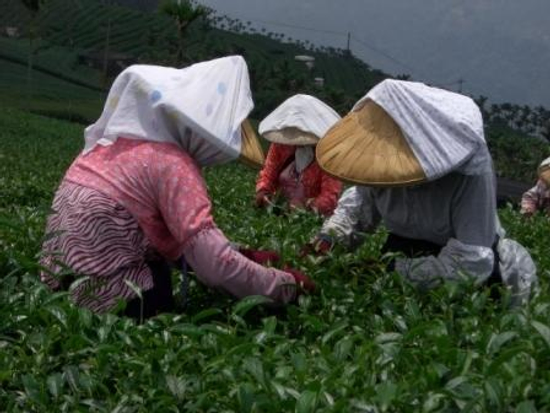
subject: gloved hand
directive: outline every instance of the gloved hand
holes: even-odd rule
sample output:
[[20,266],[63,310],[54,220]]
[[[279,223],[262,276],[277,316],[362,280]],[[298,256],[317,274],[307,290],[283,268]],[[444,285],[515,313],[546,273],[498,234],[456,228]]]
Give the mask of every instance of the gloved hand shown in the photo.
[[303,258],[308,255],[314,255],[316,256],[325,255],[331,250],[334,243],[332,237],[323,234],[318,236],[311,242],[307,244],[302,247],[299,256]]
[[291,211],[299,209],[305,209],[305,205],[304,204],[301,200],[297,199],[290,199],[289,204],[289,208]]
[[258,207],[263,207],[267,206],[270,202],[269,196],[267,192],[263,191],[259,191],[256,193],[255,204]]
[[535,215],[535,211],[523,210],[519,213],[525,218],[531,218]]
[[308,198],[305,204],[306,208],[310,210],[316,214],[318,214],[320,213],[318,208],[315,202],[315,198]]
[[274,263],[278,262],[281,259],[278,253],[274,251],[264,250],[256,250],[243,248],[239,248],[239,252],[246,257],[251,260],[261,265],[265,265],[269,262]]
[[292,275],[298,287],[298,295],[302,293],[310,294],[315,292],[317,287],[315,283],[306,275],[300,271],[287,266],[283,267],[283,271],[288,273]]

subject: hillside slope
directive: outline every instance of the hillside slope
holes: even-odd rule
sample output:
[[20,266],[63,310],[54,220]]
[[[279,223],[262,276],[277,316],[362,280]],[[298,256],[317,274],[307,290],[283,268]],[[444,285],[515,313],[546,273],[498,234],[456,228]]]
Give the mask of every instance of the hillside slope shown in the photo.
[[[16,106],[51,112],[50,103],[57,109],[70,106],[77,118],[93,119],[99,114],[102,91],[107,89],[114,75],[113,70],[103,70],[123,59],[125,64],[136,63],[155,63],[173,65],[177,43],[177,33],[174,23],[167,17],[158,13],[147,13],[120,6],[107,6],[95,0],[51,0],[36,18],[35,30],[39,35],[35,41],[33,78],[30,89],[27,84],[26,66],[30,49],[29,39],[0,39],[0,63],[4,69],[0,75],[0,91],[10,97],[10,101]],[[190,27],[186,42],[187,63],[230,54],[242,54],[249,64],[257,108],[255,116],[261,117],[271,110],[284,98],[298,92],[316,93],[344,113],[357,97],[385,77],[382,72],[370,69],[366,64],[351,56],[308,50],[296,44],[284,43],[260,34],[238,33],[215,28],[198,21]],[[0,27],[17,27],[21,36],[25,36],[31,21],[28,12],[18,0],[6,0],[0,3]],[[295,61],[294,56],[308,54],[316,58],[315,68],[310,71],[301,63]],[[59,92],[63,85],[72,90],[77,86],[83,88],[80,100]],[[321,90],[314,86],[314,77],[324,77],[325,86]],[[33,90],[22,99],[20,90]],[[86,100],[86,111],[78,108]],[[53,102],[56,96],[65,103]],[[21,106],[21,100],[26,101],[26,106]],[[90,105],[97,109],[90,111]]]
[[[0,37],[0,92],[3,96],[0,106],[15,107],[41,114],[86,123],[93,121],[99,116],[106,93],[121,60],[124,64],[139,63],[174,64],[177,35],[175,26],[169,18],[158,13],[147,13],[118,5],[108,6],[96,0],[50,0],[36,20],[38,35],[34,42],[34,69],[29,78],[26,64],[31,50],[29,39],[24,37],[29,27],[30,15],[19,0],[3,0],[0,4],[0,27],[18,27],[21,38]],[[286,43],[265,35],[222,30],[198,21],[190,26],[186,42],[187,63],[232,54],[242,54],[248,62],[256,108],[251,116],[259,120],[286,98],[295,93],[311,93],[323,99],[341,113],[346,113],[355,101],[371,87],[387,76],[350,55],[334,51],[310,50],[293,43]],[[536,166],[549,152],[548,145],[503,127],[488,127],[487,136],[497,163],[497,175],[530,182],[535,178]],[[306,54],[315,57],[315,67],[309,71],[303,63],[295,61],[295,56]],[[312,80],[321,76],[325,81],[325,87],[317,87]],[[219,17],[213,17],[214,22],[220,22]]]

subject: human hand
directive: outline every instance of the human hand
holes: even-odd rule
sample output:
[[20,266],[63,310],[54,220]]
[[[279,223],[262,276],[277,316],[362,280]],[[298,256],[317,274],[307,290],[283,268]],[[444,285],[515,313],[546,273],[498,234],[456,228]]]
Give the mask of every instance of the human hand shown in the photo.
[[281,259],[278,253],[274,251],[264,250],[256,250],[243,248],[239,248],[239,252],[247,258],[259,264],[264,265],[268,263],[276,263]]
[[310,294],[315,292],[317,288],[315,283],[306,275],[300,271],[296,269],[286,266],[283,270],[284,272],[288,273],[294,277],[295,282],[298,287],[298,294],[305,293]]
[[289,207],[290,211],[295,211],[300,209],[304,209],[305,207],[304,203],[302,201],[295,199],[291,199],[289,202]]
[[306,208],[317,214],[320,214],[319,209],[315,202],[315,198],[310,198],[306,200],[305,205]]
[[260,191],[256,193],[255,204],[258,207],[264,207],[270,204],[271,202],[269,198],[268,193],[264,191]]
[[299,256],[303,258],[308,255],[316,255],[314,256],[326,255],[332,249],[333,243],[332,238],[327,236],[317,237],[311,242],[303,246],[300,251]]

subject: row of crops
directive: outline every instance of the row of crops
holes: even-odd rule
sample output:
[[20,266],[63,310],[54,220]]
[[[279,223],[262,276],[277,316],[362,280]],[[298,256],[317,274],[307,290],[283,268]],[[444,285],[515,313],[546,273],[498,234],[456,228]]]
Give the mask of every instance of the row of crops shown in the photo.
[[[46,2],[34,21],[19,0],[0,1],[0,27],[16,26],[23,38],[17,39],[0,38],[0,62],[4,68],[0,75],[0,89],[13,106],[68,119],[90,121],[99,115],[102,94],[98,90],[107,89],[112,78],[106,78],[102,66],[88,67],[87,57],[92,53],[102,57],[105,52],[121,54],[133,62],[172,64],[177,40],[175,25],[168,17],[158,13],[146,13],[93,0],[53,0]],[[234,33],[207,26],[200,22],[190,28],[186,41],[186,53],[188,61],[198,61],[229,54],[244,54],[252,71],[258,74],[254,87],[259,93],[258,116],[263,116],[289,93],[312,92],[313,76],[323,76],[329,92],[325,98],[331,100],[342,110],[347,110],[348,102],[341,98],[343,93],[357,96],[379,81],[384,74],[370,70],[358,60],[319,52],[310,52],[295,44],[283,43],[258,34]],[[317,64],[313,72],[308,72],[304,65],[294,61],[294,55],[310,53],[316,57]],[[306,80],[291,91],[282,91],[280,77],[298,76]],[[77,86],[83,88],[78,100],[62,92],[61,83],[73,91]],[[32,48],[26,34],[30,26],[36,34]],[[33,49],[33,71],[27,74],[27,62]],[[17,90],[26,90],[25,98],[21,97]],[[288,72],[287,67],[292,67],[292,73]],[[261,94],[265,88],[270,92]],[[274,71],[274,67],[283,68]]]
[[330,411],[361,412],[410,411],[534,412],[550,410],[550,295],[548,291],[550,237],[547,218],[539,215],[526,222],[510,207],[499,212],[508,233],[528,247],[539,267],[541,291],[526,308],[509,309],[505,299],[495,302],[486,289],[450,283],[429,293],[421,293],[381,266],[364,264],[378,260],[384,232],[375,233],[355,255],[338,249],[326,259],[299,259],[297,252],[321,224],[320,218],[301,212],[281,216],[252,207],[255,172],[237,163],[204,171],[213,201],[216,221],[230,239],[255,247],[281,250],[284,261],[300,268],[316,280],[321,292],[287,308],[262,308],[254,298],[237,302],[192,282],[188,309],[176,314],[166,314],[139,325],[114,315],[99,316],[73,306],[64,293],[51,293],[38,281],[38,259],[45,221],[54,191],[66,168],[82,147],[82,126],[3,108],[0,112],[0,325],[0,411],[53,411],[142,412],[153,411],[326,412]]
[[[145,47],[144,36],[150,33],[159,36],[175,35],[174,31],[170,29],[172,25],[170,20],[165,16],[147,14],[127,8],[109,5],[93,0],[52,0],[45,3],[42,10],[37,18],[37,26],[41,35],[45,37],[53,44],[67,46],[71,48],[88,49],[101,47],[105,44],[107,25],[111,22],[111,28],[109,41],[114,50],[129,52],[138,52]],[[7,26],[12,25],[25,29],[30,23],[30,16],[19,0],[5,0],[0,7],[0,23]]]

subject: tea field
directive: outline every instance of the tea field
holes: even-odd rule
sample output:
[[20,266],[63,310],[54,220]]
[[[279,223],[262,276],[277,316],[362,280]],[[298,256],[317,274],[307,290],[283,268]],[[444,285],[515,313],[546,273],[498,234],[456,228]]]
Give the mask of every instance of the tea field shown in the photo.
[[499,212],[508,233],[530,249],[539,267],[540,291],[527,307],[509,309],[506,294],[500,302],[490,299],[488,290],[464,284],[450,284],[428,293],[420,293],[394,274],[385,272],[382,265],[362,264],[378,260],[384,231],[375,234],[355,255],[338,249],[326,259],[298,259],[298,250],[322,223],[318,218],[301,212],[278,216],[275,211],[258,211],[252,206],[255,171],[235,164],[205,171],[218,223],[230,239],[250,246],[281,250],[285,261],[303,270],[318,283],[319,293],[287,308],[264,308],[257,296],[237,302],[192,282],[188,306],[177,314],[166,314],[140,324],[111,314],[98,316],[72,305],[64,293],[51,293],[39,282],[37,265],[45,221],[55,188],[72,159],[82,147],[82,126],[1,108],[0,123],[0,411],[17,412],[196,412],[440,412],[530,412],[550,410],[550,297],[548,290],[550,237],[547,217],[537,216],[525,222],[512,207]]

